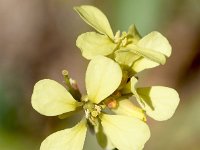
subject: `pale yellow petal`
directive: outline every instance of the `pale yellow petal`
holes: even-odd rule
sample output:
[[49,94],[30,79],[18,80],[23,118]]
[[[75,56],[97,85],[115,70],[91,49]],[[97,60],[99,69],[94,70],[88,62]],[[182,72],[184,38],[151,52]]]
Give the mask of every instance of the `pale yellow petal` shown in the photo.
[[60,84],[53,80],[48,79],[44,79],[37,82],[34,87],[32,97],[32,101],[31,102],[34,109],[40,113],[47,116],[54,116],[58,115],[75,110],[79,105],[79,104],[64,87]]
[[172,117],[179,103],[179,97],[178,93],[174,89],[166,87],[158,86],[152,86],[154,87],[138,88],[137,91],[138,95],[139,93],[140,98],[145,104],[146,105],[141,105],[146,111],[147,115],[148,115],[156,120],[161,121],[166,120]]
[[123,65],[125,65],[131,67],[134,72],[137,73],[143,70],[148,68],[152,68],[157,66],[161,64],[165,64],[166,60],[166,56],[160,52],[153,50],[137,46],[138,45],[132,44],[130,44],[126,47],[122,48],[115,52],[115,60],[119,63]]
[[123,115],[135,117],[141,120],[146,121],[146,117],[143,110],[132,103],[129,99],[121,98],[119,99],[118,100],[118,106],[116,108],[112,109],[112,111],[119,115]]
[[138,54],[136,55],[142,56],[142,57],[157,63],[159,64],[163,64],[161,65],[165,64],[166,60],[166,59],[165,55],[159,52],[153,50],[142,48],[143,47],[134,46],[132,50],[131,50],[132,52]]
[[132,52],[134,54],[150,60],[159,64],[165,64],[166,60],[166,56],[160,52],[150,49],[138,46],[139,45],[132,44],[130,44],[124,48],[122,48],[118,51],[121,52]]
[[142,58],[142,56],[140,59],[136,60],[133,64],[132,68],[135,73],[141,72],[142,71],[146,69],[153,68],[160,65],[160,64],[150,60],[146,58]]
[[171,55],[172,48],[171,47],[171,46],[166,38],[160,33],[156,31],[154,31],[145,36],[139,41],[137,45],[140,47],[153,50],[161,53],[168,57]]
[[[163,35],[158,32],[154,31],[144,37],[138,42],[137,46],[139,46],[142,50],[142,48],[151,50],[156,51],[163,54],[167,57],[169,57],[171,54],[172,49],[171,46],[168,41]],[[150,59],[145,58],[141,58],[135,62],[132,67],[133,71],[137,73],[143,71],[144,69],[153,68],[160,65],[159,63]]]
[[148,140],[150,137],[150,132],[149,128],[146,123],[136,118],[127,116],[115,115],[106,115],[104,114],[101,119],[102,121],[101,123],[106,134],[109,138],[114,146],[120,150],[141,150],[144,146],[144,145]]
[[84,21],[95,29],[99,32],[103,34],[105,34],[111,38],[112,40],[114,36],[108,20],[106,16],[97,8],[93,6],[85,5],[81,5],[83,6],[77,7],[74,8],[80,16]]
[[136,90],[136,85],[138,81],[136,77],[135,79],[134,75],[131,79],[131,89],[132,93],[136,96],[135,97],[139,99],[139,96]]
[[76,126],[72,128],[59,131],[54,133],[49,136],[43,141],[41,145],[40,150],[82,150],[83,148],[84,143],[86,135],[87,128],[86,127],[86,121],[82,120],[81,122],[76,125]]
[[100,126],[94,126],[96,137],[99,144],[102,148],[107,150],[111,150],[115,148],[108,137],[105,133],[101,124],[98,125]]
[[115,58],[116,62],[117,62],[122,65],[124,65],[128,67],[131,67],[134,61],[135,61],[140,58],[140,56],[129,51],[119,50],[115,52]]
[[99,55],[103,55],[105,56],[111,54],[114,50],[116,46],[106,35],[99,34],[95,32],[86,32],[88,33],[81,34],[78,38],[76,42],[77,48],[78,46],[81,50],[83,56],[88,59],[91,59],[95,56]]
[[88,94],[89,100],[95,103],[98,103],[102,101],[102,100],[106,98],[114,92],[119,86],[121,82],[122,76],[122,72],[120,66],[112,60],[103,56],[98,56],[93,59],[90,62],[87,69],[86,74],[86,89]]

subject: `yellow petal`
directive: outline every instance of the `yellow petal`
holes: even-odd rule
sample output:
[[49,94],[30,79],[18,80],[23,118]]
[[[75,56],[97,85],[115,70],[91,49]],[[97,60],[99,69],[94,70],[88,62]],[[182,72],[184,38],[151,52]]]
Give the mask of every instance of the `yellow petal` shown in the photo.
[[149,128],[146,123],[136,118],[127,116],[115,115],[107,115],[103,114],[101,119],[102,121],[101,123],[106,134],[111,141],[114,146],[120,150],[139,150],[143,148],[145,143],[146,143],[150,136],[150,133]]
[[161,53],[153,50],[143,48],[141,47],[135,46],[134,45],[133,50],[130,50],[133,52],[144,58],[146,58],[150,60],[159,64],[165,64],[166,60],[165,56],[163,56],[165,55]]
[[95,103],[99,103],[100,102],[104,99],[108,97],[110,95],[117,89],[121,82],[122,76],[122,72],[120,66],[112,60],[103,56],[98,56],[91,60],[88,66],[86,73],[86,89],[88,94],[89,100]]
[[[167,57],[169,57],[171,54],[172,49],[171,46],[168,41],[163,35],[158,32],[154,31],[144,37],[138,42],[137,46],[139,46],[141,48],[152,50],[163,54]],[[141,58],[134,63],[132,68],[136,73],[142,71],[142,70],[155,67],[159,65],[159,63],[150,60],[146,58]]]
[[150,33],[144,37],[139,41],[137,45],[140,47],[153,50],[161,53],[168,57],[171,55],[171,50],[172,50],[171,46],[168,41],[163,35],[156,31],[154,31]]
[[166,87],[158,86],[152,86],[154,87],[139,88],[138,87],[137,92],[142,100],[145,104],[146,105],[141,105],[146,111],[147,115],[148,115],[156,120],[161,121],[166,120],[172,117],[179,103],[179,97],[178,93],[174,89]]
[[77,7],[74,8],[80,16],[84,21],[95,29],[99,32],[103,34],[105,34],[111,38],[112,40],[114,36],[108,20],[106,16],[97,8],[93,6],[85,5],[81,5],[83,6]]
[[107,150],[111,150],[115,148],[112,144],[110,140],[103,130],[103,128],[101,124],[98,125],[100,126],[94,126],[96,137],[99,144],[102,148]]
[[122,65],[124,65],[130,67],[132,66],[133,62],[140,58],[140,56],[133,53],[129,51],[127,51],[119,50],[115,52],[115,58],[116,62],[117,62]]
[[148,68],[152,68],[157,66],[160,64],[165,64],[166,60],[166,59],[165,55],[159,52],[152,50],[140,47],[136,46],[138,45],[131,44],[130,45],[115,52],[115,60],[119,63],[123,65],[131,67],[134,73],[137,73],[143,70]]
[[112,109],[112,111],[119,115],[123,115],[135,117],[141,120],[146,121],[146,117],[143,110],[135,105],[128,99],[120,98],[122,99],[118,99],[118,107],[114,109]]
[[138,81],[134,76],[131,78],[131,90],[134,95],[138,101],[139,99],[140,101],[140,98],[136,90],[136,85]]
[[141,58],[137,60],[133,63],[133,64],[132,68],[135,73],[137,73],[149,68],[153,68],[160,65],[160,64],[150,60],[146,58]]
[[103,55],[105,56],[111,54],[114,50],[116,46],[106,35],[99,34],[95,32],[86,32],[88,33],[81,34],[78,38],[76,42],[77,48],[78,46],[81,50],[83,56],[88,59],[92,59],[95,56],[99,55]]
[[49,116],[54,116],[58,115],[71,111],[75,110],[78,105],[79,107],[79,104],[64,87],[60,84],[53,80],[48,79],[44,79],[39,81],[35,84],[32,96],[32,105],[35,110],[44,115]]
[[40,150],[82,150],[83,148],[84,143],[87,129],[86,127],[86,123],[83,119],[81,122],[76,125],[76,126],[72,128],[59,131],[54,133],[49,136],[43,141],[41,145]]
[[127,47],[123,48],[120,49],[119,52],[131,52],[136,55],[141,56],[141,57],[146,58],[150,60],[159,64],[165,64],[166,60],[165,55],[160,52],[154,50],[141,47],[134,44],[129,44]]

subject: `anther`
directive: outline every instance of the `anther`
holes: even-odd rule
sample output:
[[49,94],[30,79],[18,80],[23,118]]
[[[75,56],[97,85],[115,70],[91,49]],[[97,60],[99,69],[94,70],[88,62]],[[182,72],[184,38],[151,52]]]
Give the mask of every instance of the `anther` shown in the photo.
[[93,117],[97,117],[99,113],[96,111],[92,111],[91,114]]
[[88,109],[85,110],[85,115],[87,119],[90,117],[90,113]]

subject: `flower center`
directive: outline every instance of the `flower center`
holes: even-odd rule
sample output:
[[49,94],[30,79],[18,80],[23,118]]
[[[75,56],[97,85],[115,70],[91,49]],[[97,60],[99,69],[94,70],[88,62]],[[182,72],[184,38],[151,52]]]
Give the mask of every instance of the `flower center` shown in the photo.
[[91,102],[87,99],[83,98],[84,103],[85,102],[83,106],[84,112],[85,110],[85,115],[86,117],[92,125],[96,126],[98,123],[98,118],[101,113],[101,112],[103,108],[103,106],[96,104],[95,104]]

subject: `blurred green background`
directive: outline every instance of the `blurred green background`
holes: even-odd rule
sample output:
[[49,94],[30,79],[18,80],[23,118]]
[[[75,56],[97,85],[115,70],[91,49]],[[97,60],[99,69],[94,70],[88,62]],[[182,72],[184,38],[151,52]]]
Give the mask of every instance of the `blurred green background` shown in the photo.
[[[118,29],[127,30],[128,26],[133,23],[138,27],[139,31],[143,36],[154,30],[157,30],[167,37],[173,48],[172,56],[168,60],[166,65],[149,70],[144,71],[141,75],[142,79],[141,85],[149,86],[154,85],[159,85],[168,86],[174,88],[179,92],[181,100],[178,108],[174,116],[170,120],[163,122],[158,122],[148,118],[149,125],[151,130],[151,137],[145,146],[144,150],[199,150],[200,132],[200,30],[200,0],[194,0],[108,0],[40,0],[0,0],[0,150],[38,150],[41,142],[48,135],[56,131],[73,125],[78,119],[72,121],[70,118],[64,120],[60,120],[55,117],[45,117],[33,110],[30,103],[32,90],[35,83],[39,80],[45,78],[50,78],[62,83],[61,69],[66,69],[70,72],[70,76],[77,80],[80,88],[83,93],[85,92],[84,83],[85,72],[88,61],[82,58],[80,51],[75,45],[76,38],[81,33],[93,30],[81,20],[79,16],[74,12],[73,7],[78,5],[87,4],[93,5],[101,9],[107,16],[115,33]],[[95,137],[88,134],[84,150],[102,150],[97,145]]]

